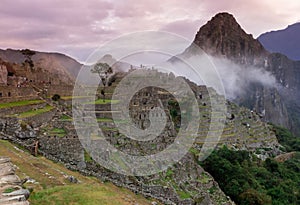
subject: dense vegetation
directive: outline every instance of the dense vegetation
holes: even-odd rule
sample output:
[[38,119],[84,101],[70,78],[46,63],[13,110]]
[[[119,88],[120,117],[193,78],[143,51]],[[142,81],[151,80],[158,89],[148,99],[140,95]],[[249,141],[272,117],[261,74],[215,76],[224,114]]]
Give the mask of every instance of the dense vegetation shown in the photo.
[[219,184],[222,190],[238,204],[272,204],[277,205],[296,204],[300,204],[300,155],[298,152],[295,157],[282,163],[278,162],[273,159],[269,158],[267,160],[263,161],[250,154],[246,151],[234,151],[224,147],[223,148],[213,152],[208,159],[205,160],[202,164],[205,170],[211,174]]
[[271,204],[277,205],[300,204],[300,139],[293,136],[287,129],[276,126],[274,126],[274,130],[279,141],[287,151],[298,151],[294,157],[284,162],[278,162],[272,158],[269,158],[263,161],[246,151],[235,151],[231,150],[226,147],[214,151],[205,161],[200,164],[211,174],[219,184],[222,190],[238,204],[248,205]]
[[272,125],[273,129],[280,144],[284,146],[285,150],[285,151],[289,152],[294,151],[299,151],[300,153],[300,137],[297,137],[295,136],[287,129],[286,128],[275,125]]

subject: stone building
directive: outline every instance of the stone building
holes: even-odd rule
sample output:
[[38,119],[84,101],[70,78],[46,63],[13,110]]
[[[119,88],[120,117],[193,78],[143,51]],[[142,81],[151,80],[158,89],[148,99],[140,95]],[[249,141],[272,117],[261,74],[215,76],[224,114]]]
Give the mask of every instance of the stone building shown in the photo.
[[6,66],[7,65],[1,64],[0,65],[0,86],[6,86],[7,84],[7,80],[8,72]]

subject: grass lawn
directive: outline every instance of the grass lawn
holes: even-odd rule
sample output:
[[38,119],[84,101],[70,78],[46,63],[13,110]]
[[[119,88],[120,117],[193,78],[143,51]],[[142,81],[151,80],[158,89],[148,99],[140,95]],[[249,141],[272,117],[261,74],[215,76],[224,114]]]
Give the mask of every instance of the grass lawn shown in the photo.
[[97,122],[111,122],[124,123],[128,123],[131,121],[127,120],[114,120],[110,118],[97,118]]
[[26,118],[34,116],[40,114],[51,111],[53,108],[52,106],[48,105],[47,105],[43,108],[34,110],[30,110],[19,114],[16,116],[19,118]]
[[90,98],[90,96],[61,96],[61,99],[66,100],[78,99],[85,98]]
[[[38,183],[25,183],[24,187],[33,189],[29,199],[31,205],[92,205],[96,204],[107,205],[128,205],[132,204],[150,205],[152,200],[150,201],[144,198],[140,195],[137,195],[126,189],[117,187],[110,183],[102,183],[94,177],[87,177],[82,175],[77,172],[71,171],[67,169],[61,164],[55,163],[43,157],[34,157],[27,152],[20,149],[7,141],[0,140],[0,156],[6,156],[11,158],[12,163],[17,166],[16,173],[22,180],[27,176],[34,180]],[[81,182],[78,184],[72,184],[66,179],[65,175],[75,177]],[[131,199],[131,202],[123,199]]]
[[45,101],[39,100],[26,100],[24,101],[20,101],[5,103],[1,103],[0,105],[0,109],[14,107],[19,106],[23,106],[37,104],[43,103]]
[[113,122],[113,119],[109,118],[97,118],[97,122]]
[[66,131],[62,128],[54,128],[48,133],[51,135],[55,135],[61,137],[65,136],[66,135]]
[[70,121],[70,122],[74,120],[70,117],[66,115],[62,115],[60,119],[58,120],[63,121]]
[[103,205],[116,204],[114,205],[121,204],[125,204],[127,203],[118,197],[120,197],[118,192],[112,192],[112,190],[104,186],[99,186],[99,183],[94,183],[87,186],[86,184],[82,184],[74,186],[75,185],[60,186],[53,188],[41,191],[39,193],[35,193],[31,196],[30,200],[32,205],[37,204],[45,204],[49,205],[64,204],[77,204],[94,205],[99,204]]
[[97,105],[102,104],[114,104],[119,103],[119,100],[112,100],[108,99],[102,100],[104,99],[99,99],[93,102],[88,102],[84,104],[93,104]]
[[100,126],[101,129],[105,131],[118,131],[118,129],[117,128],[103,127]]

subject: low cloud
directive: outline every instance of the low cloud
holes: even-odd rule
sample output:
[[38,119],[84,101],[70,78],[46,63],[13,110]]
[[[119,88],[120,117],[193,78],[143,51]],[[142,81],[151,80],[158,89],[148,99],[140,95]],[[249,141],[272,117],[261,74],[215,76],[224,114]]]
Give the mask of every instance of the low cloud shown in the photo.
[[269,72],[268,72],[263,68],[256,67],[252,66],[244,66],[238,65],[229,60],[220,58],[212,58],[213,63],[214,63],[219,74],[225,89],[227,99],[234,99],[238,96],[247,94],[245,93],[250,84],[255,83],[268,87],[276,86],[276,80],[274,76]]
[[246,92],[250,85],[254,83],[262,85],[266,87],[272,87],[277,86],[275,77],[269,72],[262,68],[251,66],[244,66],[236,64],[229,60],[222,58],[220,58],[204,55],[195,55],[191,57],[185,58],[178,56],[178,59],[174,59],[169,61],[161,67],[167,68],[166,70],[173,73],[178,76],[184,76],[199,85],[205,85],[209,87],[213,87],[219,94],[225,94],[226,98],[232,100],[239,96],[247,94]]

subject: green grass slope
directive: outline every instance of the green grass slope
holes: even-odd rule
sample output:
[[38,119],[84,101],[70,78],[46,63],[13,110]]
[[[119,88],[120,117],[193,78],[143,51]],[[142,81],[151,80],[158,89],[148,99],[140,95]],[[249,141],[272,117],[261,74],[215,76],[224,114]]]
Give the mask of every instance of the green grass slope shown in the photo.
[[[34,157],[27,152],[12,144],[6,141],[0,140],[0,156],[6,156],[11,158],[12,163],[17,166],[16,174],[22,179],[27,178],[33,179],[33,180],[24,184],[26,188],[33,190],[29,199],[31,205],[39,205],[43,204],[52,205],[93,205],[97,204],[106,205],[130,205],[137,204],[144,205],[151,204],[151,202],[140,195],[135,194],[126,189],[117,187],[110,183],[102,183],[98,180],[92,177],[87,177],[75,172],[66,169],[63,165],[55,163],[43,157]],[[75,184],[68,181],[68,176],[73,176],[80,182]]]

